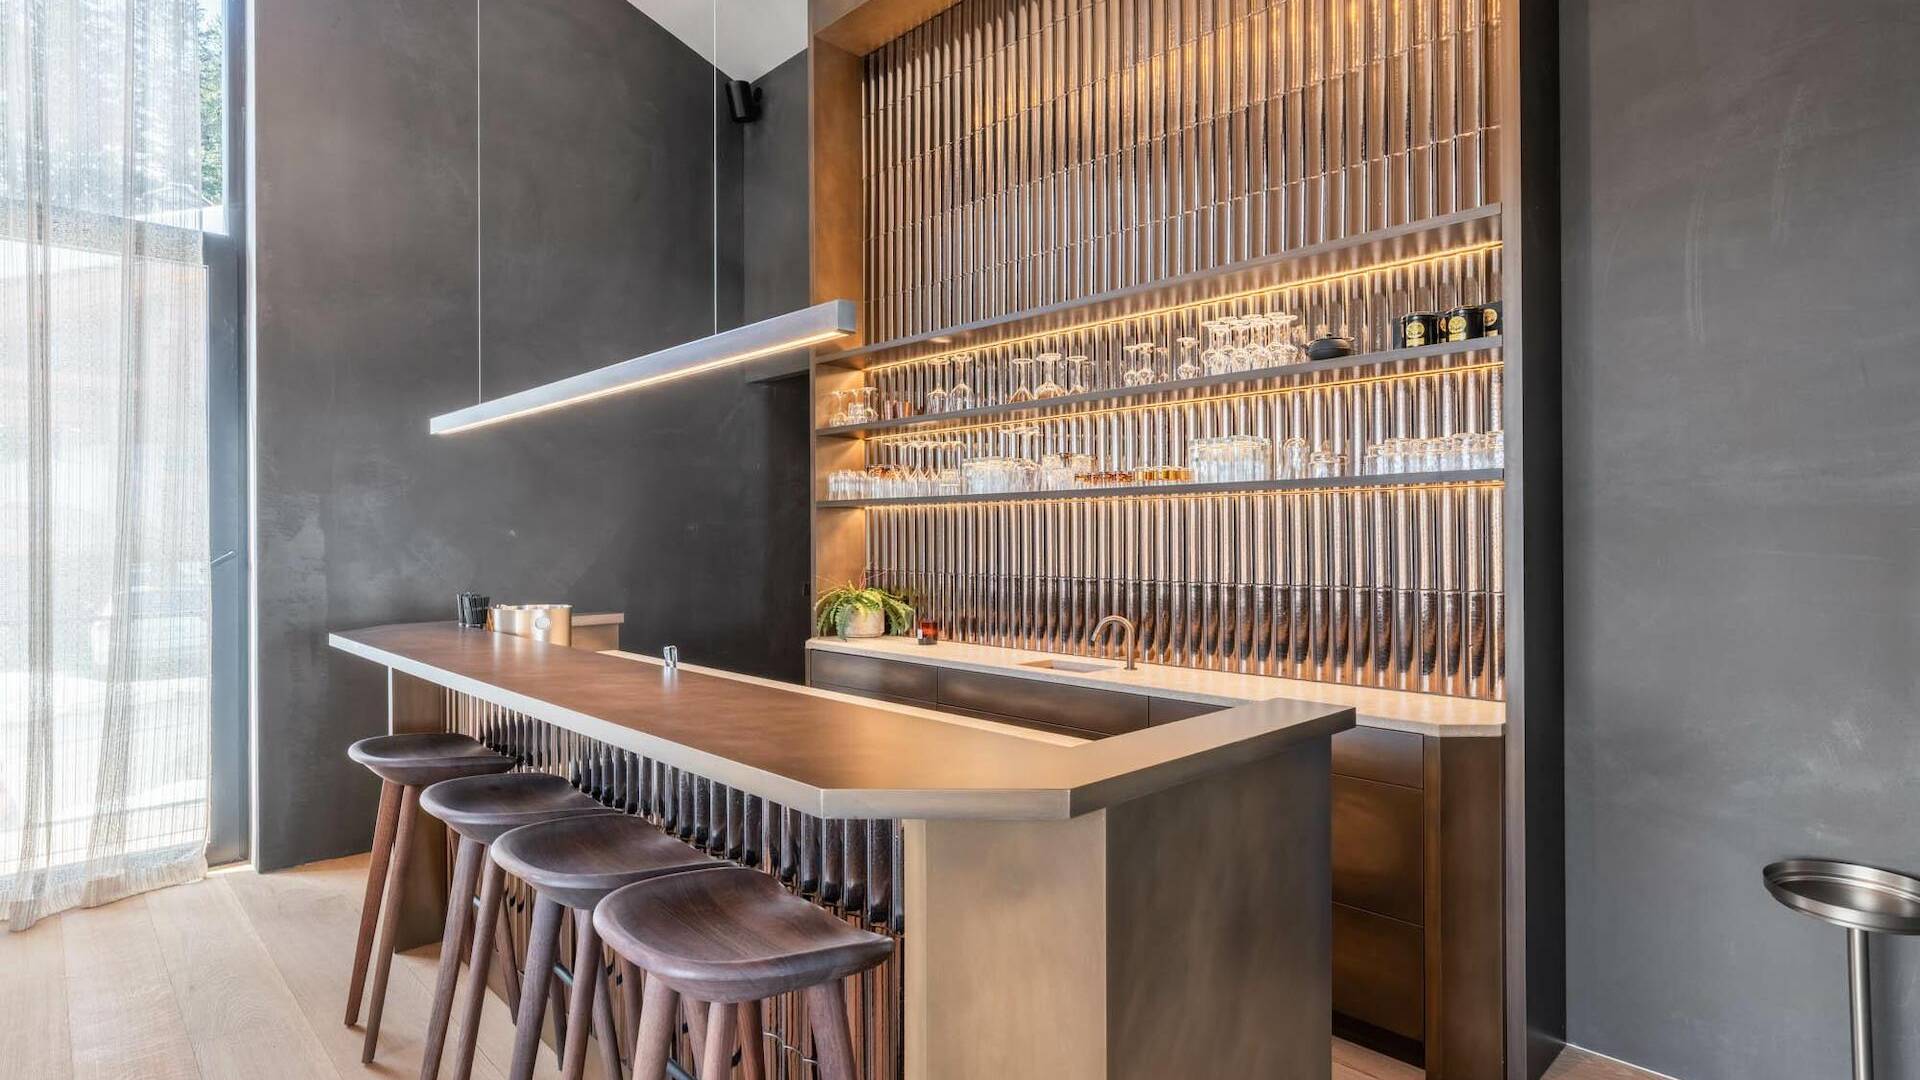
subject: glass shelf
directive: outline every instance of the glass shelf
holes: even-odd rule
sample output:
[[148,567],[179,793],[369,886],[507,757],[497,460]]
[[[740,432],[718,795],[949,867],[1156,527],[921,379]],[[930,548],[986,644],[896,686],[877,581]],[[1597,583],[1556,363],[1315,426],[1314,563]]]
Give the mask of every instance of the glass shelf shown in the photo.
[[1024,501],[1059,499],[1097,499],[1301,491],[1355,490],[1499,484],[1504,482],[1504,469],[1476,469],[1397,474],[1215,483],[1162,484],[1111,486],[1017,492],[900,497],[847,500],[820,500],[816,506],[826,509]]

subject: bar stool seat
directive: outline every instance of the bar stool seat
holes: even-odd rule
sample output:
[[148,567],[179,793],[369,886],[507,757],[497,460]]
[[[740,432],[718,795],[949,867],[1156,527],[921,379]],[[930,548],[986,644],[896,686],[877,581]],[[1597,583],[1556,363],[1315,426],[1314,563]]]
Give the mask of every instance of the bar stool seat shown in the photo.
[[644,1001],[634,1053],[633,1080],[660,1080],[665,1073],[674,1022],[684,996],[690,1015],[705,1014],[701,1077],[727,1077],[737,1032],[745,1075],[752,1080],[766,1075],[761,1045],[761,1000],[788,992],[804,991],[814,1042],[813,1055],[820,1080],[854,1080],[856,1073],[843,979],[881,965],[893,951],[891,939],[854,927],[782,888],[771,876],[739,866],[652,878],[610,893],[594,911],[595,933],[625,961],[646,973]]
[[[455,1006],[462,942],[472,929],[468,984],[460,1004],[461,1023],[454,1051],[454,1080],[465,1080],[471,1073],[489,969],[497,955],[510,1009],[518,1010],[520,977],[509,934],[497,933],[504,898],[505,872],[487,856],[488,845],[515,827],[571,816],[607,813],[607,808],[558,775],[524,772],[464,776],[435,783],[420,793],[419,806],[458,834],[459,842],[451,883],[438,973],[422,1058],[421,1080],[436,1080]],[[473,903],[478,880],[477,914]]]
[[606,895],[629,884],[666,874],[721,865],[717,860],[676,839],[642,819],[615,811],[524,826],[501,835],[492,845],[492,857],[508,873],[525,881],[542,895],[565,907],[590,910]]
[[[535,907],[528,941],[527,972],[551,972],[558,943],[561,911],[571,908],[574,913],[576,951],[566,1019],[561,1076],[574,1080],[582,1075],[589,1022],[599,1029],[606,1073],[616,1078],[620,1071],[608,981],[590,912],[608,893],[646,879],[725,865],[670,836],[643,819],[619,812],[568,817],[514,828],[501,834],[489,848],[493,863],[535,889]],[[508,1080],[524,1080],[531,1076],[545,1014],[546,996],[539,984],[528,983],[520,995],[515,1044],[508,1072]]]
[[472,738],[454,733],[421,733],[378,736],[357,741],[348,748],[350,758],[373,772],[384,781],[403,786],[423,786],[458,777],[505,772],[513,767],[513,760],[493,751]]
[[736,866],[697,874],[678,874],[626,887],[608,896],[595,911],[595,928],[604,941],[651,976],[658,976],[682,994],[705,1002],[730,1004],[756,1000],[835,981],[878,965],[890,955],[893,943],[884,936],[861,930],[782,888],[771,875]]
[[[410,856],[417,807],[423,786],[454,778],[505,772],[514,766],[513,760],[466,736],[449,732],[382,735],[360,740],[348,747],[348,757],[372,771],[383,782],[348,993],[345,1022],[350,1027],[359,1021],[363,998],[368,1002],[362,1061],[371,1063],[377,1048],[405,879],[405,869]],[[367,978],[370,961],[374,980],[368,990]],[[376,926],[379,933],[378,954],[374,953]]]
[[502,834],[520,826],[584,814],[607,814],[607,807],[580,791],[563,777],[545,773],[508,773],[466,776],[437,783],[421,792],[420,806],[462,836],[484,844],[492,844]]

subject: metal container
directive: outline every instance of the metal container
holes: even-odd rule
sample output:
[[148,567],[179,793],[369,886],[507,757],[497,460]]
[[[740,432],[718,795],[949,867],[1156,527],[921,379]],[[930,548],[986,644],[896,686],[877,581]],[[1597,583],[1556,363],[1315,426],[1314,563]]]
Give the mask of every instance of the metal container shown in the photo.
[[529,638],[560,646],[571,646],[571,604],[523,604],[519,605],[497,605],[493,607],[493,629],[497,632]]

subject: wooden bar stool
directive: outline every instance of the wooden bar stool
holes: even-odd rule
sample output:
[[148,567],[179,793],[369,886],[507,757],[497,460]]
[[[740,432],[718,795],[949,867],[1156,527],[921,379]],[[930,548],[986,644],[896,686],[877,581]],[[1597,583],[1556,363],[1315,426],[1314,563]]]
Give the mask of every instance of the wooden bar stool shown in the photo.
[[783,889],[772,876],[742,867],[730,867],[661,877],[626,887],[605,897],[592,919],[599,939],[646,974],[643,1010],[633,1057],[633,1080],[660,1080],[665,1075],[670,1037],[680,996],[705,1005],[708,1017],[699,1080],[726,1080],[733,1052],[732,1028],[738,1027],[749,1080],[764,1076],[759,1002],[786,992],[804,991],[814,1036],[818,1075],[823,1080],[857,1080],[842,979],[878,966],[893,952],[890,939],[857,928]]
[[[455,1080],[466,1080],[470,1076],[491,958],[507,942],[497,936],[506,872],[487,856],[487,849],[502,834],[517,827],[579,815],[607,813],[607,808],[561,777],[543,773],[508,773],[464,777],[433,784],[420,793],[420,807],[455,831],[459,838],[437,980],[420,1074],[423,1080],[437,1077],[453,1008],[462,942],[472,926],[469,981],[461,1001],[461,1025],[455,1052]],[[510,1005],[519,1004],[513,989],[517,975],[508,963],[503,973],[508,981]],[[472,910],[476,878],[479,882],[479,909]]]
[[380,942],[363,1045],[363,1062],[371,1063],[375,1055],[389,975],[418,798],[422,787],[454,778],[506,772],[514,763],[471,738],[453,733],[423,733],[380,736],[361,740],[349,746],[348,755],[383,781],[345,1015],[346,1026],[358,1023],[376,925],[380,924]]
[[[611,1080],[620,1076],[618,1048],[598,937],[589,914],[604,897],[620,888],[658,876],[725,865],[670,836],[645,820],[619,813],[579,816],[519,827],[500,835],[491,846],[492,861],[537,891],[525,965],[531,979],[552,970],[563,909],[575,912],[576,949],[562,1063],[562,1076],[574,1080],[582,1075],[589,1021],[600,1031],[602,1057]],[[525,1080],[532,1075],[548,998],[539,984],[530,983],[522,988],[509,1080]]]

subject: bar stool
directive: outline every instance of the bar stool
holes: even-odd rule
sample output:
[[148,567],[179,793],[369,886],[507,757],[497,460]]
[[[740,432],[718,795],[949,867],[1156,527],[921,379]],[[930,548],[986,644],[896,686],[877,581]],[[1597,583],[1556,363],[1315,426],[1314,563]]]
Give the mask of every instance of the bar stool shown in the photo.
[[[491,846],[491,858],[507,873],[518,877],[536,891],[526,963],[528,973],[552,972],[562,909],[571,909],[575,915],[576,950],[562,1061],[562,1076],[574,1080],[582,1075],[589,1019],[600,1031],[602,1056],[610,1079],[620,1077],[618,1050],[605,971],[600,961],[600,942],[589,914],[600,901],[615,890],[649,878],[724,865],[661,831],[645,820],[618,812],[567,818],[519,827],[500,835]],[[548,996],[533,984],[522,989],[509,1080],[526,1080],[532,1073]]]
[[495,753],[477,741],[455,733],[422,733],[379,736],[356,741],[348,748],[349,757],[370,770],[383,781],[345,1015],[349,1028],[358,1022],[377,922],[380,929],[380,942],[363,1045],[363,1064],[372,1062],[376,1049],[388,982],[419,793],[424,786],[459,777],[505,772],[513,766],[512,759]]
[[[469,981],[461,1000],[461,1029],[455,1049],[455,1078],[465,1080],[470,1075],[491,958],[504,939],[496,939],[504,889],[505,871],[487,856],[488,847],[502,834],[520,826],[586,814],[605,814],[608,809],[560,776],[542,773],[508,773],[464,777],[435,783],[420,793],[421,808],[454,830],[459,838],[437,980],[421,1067],[421,1080],[433,1080],[438,1074],[454,1003],[461,943],[472,926]],[[506,972],[510,1007],[519,1004],[514,989],[516,974],[508,963]],[[476,878],[480,879],[478,913],[472,909]]]
[[654,878],[610,893],[594,911],[593,923],[600,939],[646,974],[644,1004],[634,1053],[633,1080],[658,1080],[665,1075],[670,1036],[680,996],[706,1005],[708,1018],[699,1080],[726,1080],[732,1056],[727,1013],[734,1012],[751,1078],[764,1075],[759,1049],[761,1001],[787,992],[804,991],[814,1034],[818,1075],[823,1080],[855,1080],[856,1072],[842,980],[882,964],[893,951],[890,939],[852,926],[782,888],[770,875],[740,867],[730,867]]

